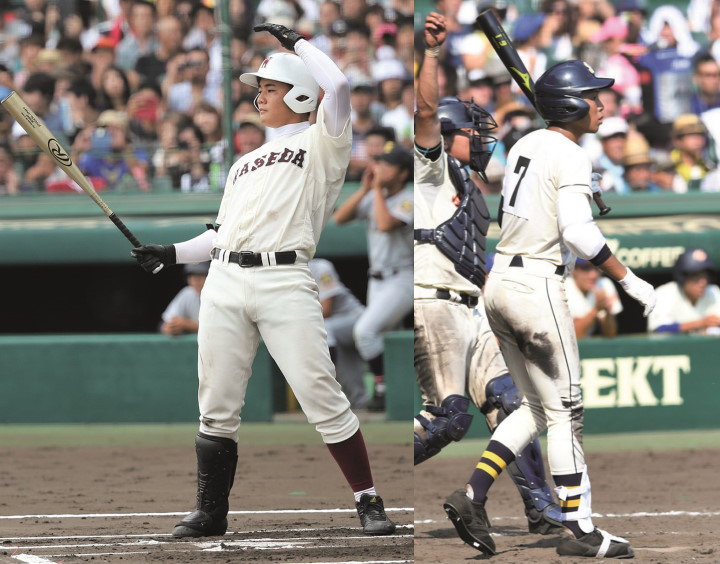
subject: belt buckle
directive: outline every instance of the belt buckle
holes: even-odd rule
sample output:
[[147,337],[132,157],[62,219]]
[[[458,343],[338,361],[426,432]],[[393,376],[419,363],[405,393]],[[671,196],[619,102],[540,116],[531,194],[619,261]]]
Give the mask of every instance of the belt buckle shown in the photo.
[[251,251],[240,251],[240,257],[239,266],[245,268],[251,267],[255,266],[254,257],[255,253]]

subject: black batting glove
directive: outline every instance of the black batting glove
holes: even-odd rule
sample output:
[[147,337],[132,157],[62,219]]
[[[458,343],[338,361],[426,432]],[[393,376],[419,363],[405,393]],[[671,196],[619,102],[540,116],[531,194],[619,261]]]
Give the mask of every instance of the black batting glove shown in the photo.
[[164,266],[176,264],[176,251],[174,245],[154,245],[145,245],[132,249],[131,254],[145,271],[149,273],[156,273]]
[[294,47],[297,41],[304,38],[301,34],[282,25],[269,23],[258,25],[253,28],[255,32],[266,31],[276,37],[285,48],[291,51],[294,51]]

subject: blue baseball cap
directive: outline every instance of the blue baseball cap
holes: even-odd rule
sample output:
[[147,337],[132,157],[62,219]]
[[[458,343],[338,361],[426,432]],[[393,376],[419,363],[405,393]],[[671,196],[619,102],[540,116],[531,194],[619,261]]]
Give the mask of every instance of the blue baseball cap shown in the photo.
[[519,17],[518,18],[515,23],[512,36],[514,41],[526,41],[539,31],[545,20],[546,16],[542,13],[537,13],[533,14],[524,14]]

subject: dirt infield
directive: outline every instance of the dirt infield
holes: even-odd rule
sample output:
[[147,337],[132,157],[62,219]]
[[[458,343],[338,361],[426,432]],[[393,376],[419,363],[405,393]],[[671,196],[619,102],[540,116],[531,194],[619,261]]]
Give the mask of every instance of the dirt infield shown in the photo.
[[0,562],[60,563],[91,562],[129,563],[300,562],[386,561],[391,562],[412,562],[413,553],[412,468],[409,439],[405,444],[368,444],[377,484],[391,517],[399,524],[397,534],[387,537],[363,536],[347,485],[323,444],[251,446],[241,445],[227,535],[198,541],[172,539],[169,533],[180,517],[193,507],[195,491],[195,456],[190,437],[188,446],[0,448]]
[[[652,564],[720,564],[720,487],[717,476],[720,465],[720,449],[655,452],[588,453],[588,462],[592,484],[594,519],[596,525],[629,540],[635,549],[634,562]],[[491,490],[487,507],[498,552],[490,559],[460,541],[441,507],[446,496],[464,484],[477,462],[476,458],[434,458],[417,468],[415,474],[415,561],[419,563],[456,563],[488,559],[497,564],[570,564],[576,559],[556,556],[555,547],[559,537],[528,534],[518,491],[507,476],[501,476]],[[583,563],[609,560],[577,559]]]

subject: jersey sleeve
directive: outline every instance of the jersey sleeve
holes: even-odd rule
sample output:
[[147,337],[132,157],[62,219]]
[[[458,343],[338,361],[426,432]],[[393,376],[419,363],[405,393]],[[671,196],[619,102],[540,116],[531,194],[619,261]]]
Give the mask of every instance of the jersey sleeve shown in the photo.
[[[569,152],[555,155],[556,163],[557,178],[556,179],[558,190],[564,190],[583,193],[592,196],[590,184],[592,171],[592,166],[591,161],[585,152],[581,147],[573,145],[569,148]],[[563,145],[563,149],[567,148]]]
[[355,214],[355,219],[368,219],[372,211],[373,207],[373,202],[374,194],[371,190],[362,198],[356,209]]
[[413,225],[414,206],[413,193],[408,190],[403,190],[393,202],[389,210],[390,214],[395,218],[407,225]]
[[444,149],[437,160],[433,161],[424,156],[418,151],[417,146],[414,149],[414,182],[417,184],[425,184],[439,186],[443,185],[446,162],[446,155]]

